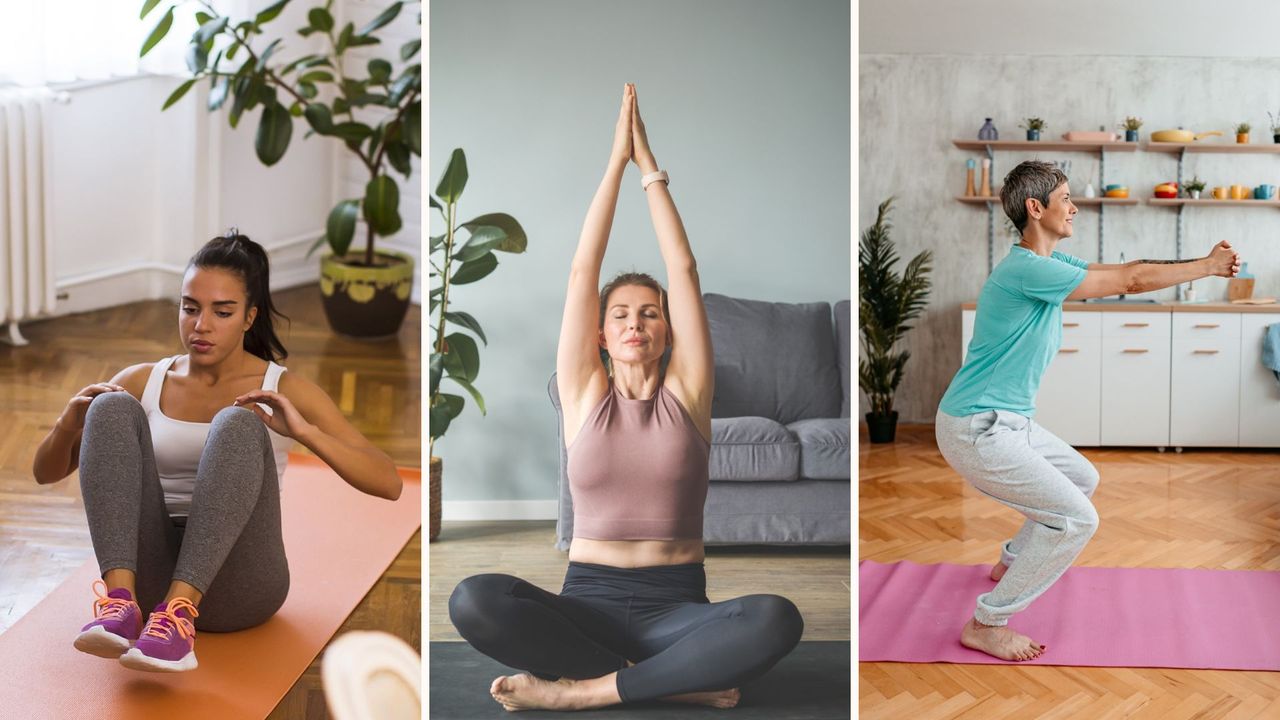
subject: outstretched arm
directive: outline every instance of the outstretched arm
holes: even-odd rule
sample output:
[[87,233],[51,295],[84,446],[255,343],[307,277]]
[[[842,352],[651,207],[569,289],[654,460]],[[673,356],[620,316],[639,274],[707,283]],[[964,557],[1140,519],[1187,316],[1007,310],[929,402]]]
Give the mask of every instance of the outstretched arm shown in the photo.
[[[652,220],[667,271],[670,320],[673,338],[670,362],[667,371],[667,382],[676,386],[673,390],[686,404],[686,409],[709,437],[711,403],[714,386],[714,368],[712,347],[696,263],[686,232],[666,182],[652,182],[645,191]],[[633,103],[633,158],[643,174],[655,173],[659,168],[649,143],[645,126],[640,116],[637,103]]]
[[1066,299],[1070,300],[1103,297],[1119,294],[1134,294],[1156,290],[1210,276],[1233,277],[1240,271],[1239,255],[1225,239],[1215,246],[1205,258],[1181,260],[1138,260],[1120,265],[1090,264],[1085,279]]
[[588,210],[571,266],[557,353],[557,382],[562,404],[571,417],[583,395],[601,395],[607,380],[598,352],[598,315],[600,271],[612,226],[621,180],[632,151],[631,121],[634,92],[629,83],[625,88],[608,165]]

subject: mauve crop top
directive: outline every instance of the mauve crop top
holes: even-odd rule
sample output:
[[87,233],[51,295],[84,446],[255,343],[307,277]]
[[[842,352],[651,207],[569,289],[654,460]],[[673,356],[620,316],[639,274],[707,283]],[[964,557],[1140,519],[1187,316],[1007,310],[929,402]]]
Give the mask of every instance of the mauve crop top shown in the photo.
[[649,399],[626,399],[610,381],[610,389],[589,414],[568,452],[567,472],[573,501],[575,538],[606,540],[656,539],[661,540],[698,539],[703,538],[703,513],[708,487],[710,446],[674,395],[664,385]]

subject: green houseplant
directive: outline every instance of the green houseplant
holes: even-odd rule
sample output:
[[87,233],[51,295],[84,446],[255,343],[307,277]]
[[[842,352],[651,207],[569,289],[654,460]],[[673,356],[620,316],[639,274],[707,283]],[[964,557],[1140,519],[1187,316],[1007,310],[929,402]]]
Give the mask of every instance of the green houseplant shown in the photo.
[[1201,193],[1204,189],[1206,184],[1196,176],[1190,181],[1185,183],[1183,187],[1191,199],[1199,199]]
[[1139,130],[1143,123],[1140,117],[1127,116],[1124,121],[1120,126],[1126,133],[1125,138],[1127,142],[1137,142],[1139,138]]
[[1047,128],[1047,124],[1043,119],[1036,117],[1026,118],[1025,124],[1019,126],[1027,129],[1027,141],[1036,141],[1040,140],[1040,135],[1043,130]]
[[865,414],[870,441],[874,443],[893,442],[898,414],[893,408],[893,398],[910,355],[909,351],[894,352],[894,346],[912,327],[909,323],[923,312],[931,285],[929,278],[932,256],[930,250],[923,251],[910,260],[900,276],[895,269],[899,260],[894,243],[889,237],[890,225],[887,218],[893,200],[892,196],[879,205],[876,222],[861,235],[858,255],[859,267],[861,356],[859,363],[859,385],[870,401],[870,412]]
[[[457,204],[469,178],[464,150],[455,148],[429,205],[440,212],[445,222],[445,233],[430,238],[429,250],[432,284],[429,294],[429,312],[434,313],[429,364],[429,435],[430,480],[429,497],[429,541],[439,537],[442,460],[434,455],[434,444],[464,409],[465,397],[442,391],[442,380],[452,381],[471,396],[483,415],[486,411],[483,397],[473,384],[480,370],[480,353],[474,338],[460,331],[448,332],[449,323],[471,332],[487,346],[487,339],[478,321],[468,313],[451,308],[450,290],[453,286],[475,282],[489,275],[499,264],[494,252],[523,253],[527,246],[527,235],[517,220],[506,213],[489,213],[458,223]],[[469,233],[465,243],[459,243],[459,232]]]
[[1273,142],[1275,143],[1280,144],[1280,117],[1274,116],[1268,111],[1267,112],[1270,123],[1270,128],[1273,135]]
[[1237,125],[1236,129],[1237,143],[1244,144],[1249,142],[1249,134],[1251,130],[1251,125],[1247,122],[1242,122]]
[[[393,21],[408,3],[394,2],[359,30],[350,22],[339,28],[332,14],[332,0],[307,10],[307,25],[296,32],[303,37],[316,35],[325,39],[326,51],[283,59],[287,38],[279,37],[261,47],[255,47],[256,36],[264,35],[266,26],[283,12],[290,0],[281,0],[240,21],[218,13],[213,5],[199,0],[195,18],[199,26],[190,39],[185,61],[192,76],[173,91],[161,109],[172,107],[199,81],[210,80],[207,107],[211,113],[230,103],[227,120],[235,129],[245,113],[261,106],[255,140],[256,156],[268,167],[282,159],[289,145],[295,118],[304,118],[312,133],[339,140],[369,173],[363,197],[340,200],[328,214],[325,233],[311,249],[327,244],[330,252],[321,257],[321,288],[326,315],[335,332],[367,339],[396,334],[407,312],[413,277],[413,257],[402,253],[375,250],[375,239],[395,234],[401,227],[399,187],[390,170],[407,179],[411,173],[411,156],[421,156],[421,63],[418,58],[421,41],[416,38],[399,47],[398,58],[407,65],[397,75],[387,58],[372,58],[362,68],[346,55],[352,48],[381,44],[375,32]],[[169,32],[179,3],[168,6],[143,44],[140,55],[146,55]],[[359,217],[366,221],[363,252],[350,252]],[[143,19],[160,5],[160,0],[145,0],[140,15]]]

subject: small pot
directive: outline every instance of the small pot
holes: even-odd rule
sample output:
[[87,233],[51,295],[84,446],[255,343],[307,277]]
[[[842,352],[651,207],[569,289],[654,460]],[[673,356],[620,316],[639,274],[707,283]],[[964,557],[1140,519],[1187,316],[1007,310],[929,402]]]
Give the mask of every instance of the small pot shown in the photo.
[[1040,130],[1027,129],[1026,136],[1028,141],[1040,141]]
[[1249,143],[1249,133],[1237,133],[1236,140],[1238,144],[1245,144]]
[[1189,190],[1188,193],[1192,199],[1200,199],[1201,190]]
[[871,413],[866,413],[865,417],[867,424],[870,443],[889,443],[894,441],[898,416],[898,411],[893,411],[886,415]]
[[405,253],[381,250],[377,254],[385,264],[372,268],[353,263],[363,260],[363,250],[349,256],[350,264],[329,254],[322,256],[320,286],[324,311],[332,329],[341,335],[360,340],[374,340],[393,336],[398,333],[409,307],[413,280],[413,258]]
[[1280,144],[1280,133],[1273,135],[1273,142],[1277,144]]
[[1138,142],[1139,138],[1139,132],[1136,130],[1125,130],[1125,138],[1126,142]]

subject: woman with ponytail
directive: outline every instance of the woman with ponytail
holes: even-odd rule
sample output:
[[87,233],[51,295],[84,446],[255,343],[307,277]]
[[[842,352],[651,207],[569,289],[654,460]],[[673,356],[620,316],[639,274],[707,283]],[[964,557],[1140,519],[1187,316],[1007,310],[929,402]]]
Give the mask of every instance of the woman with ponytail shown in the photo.
[[[72,397],[37,451],[32,472],[39,483],[55,483],[78,469],[89,528],[102,579],[94,582],[94,617],[73,640],[76,648],[139,670],[173,672],[195,669],[195,629],[222,633],[261,625],[281,607],[288,593],[289,575],[280,526],[280,484],[291,445],[302,443],[360,492],[395,500],[402,486],[392,461],[349,424],[323,389],[277,364],[288,355],[273,325],[279,314],[271,301],[268,257],[260,245],[234,230],[210,241],[193,256],[183,278],[177,327],[186,353],[122,369],[109,381],[88,386]],[[141,608],[154,607],[146,617]]]

